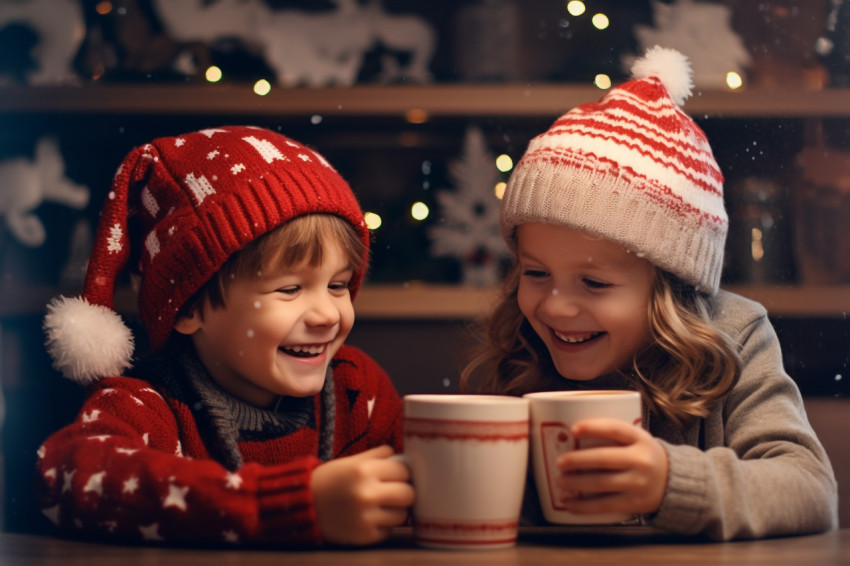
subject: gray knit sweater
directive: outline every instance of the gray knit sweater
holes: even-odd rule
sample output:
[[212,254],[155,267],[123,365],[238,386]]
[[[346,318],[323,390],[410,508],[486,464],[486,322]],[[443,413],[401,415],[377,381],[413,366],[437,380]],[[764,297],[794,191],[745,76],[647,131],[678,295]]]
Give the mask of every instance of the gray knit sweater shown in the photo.
[[[669,470],[667,490],[658,512],[642,519],[651,526],[681,534],[700,535],[716,540],[726,540],[812,533],[837,528],[837,488],[830,462],[808,421],[798,387],[784,370],[778,339],[763,307],[758,303],[721,290],[714,299],[715,324],[738,344],[743,363],[740,379],[732,390],[710,414],[684,430],[656,415],[646,419],[650,431],[662,444],[668,454]],[[631,387],[623,378],[604,376],[588,382],[564,384],[571,388],[606,389]],[[523,510],[525,520],[535,524],[542,520],[534,486],[530,480]]]
[[650,423],[650,431],[661,441],[669,457],[668,487],[660,509],[648,523],[654,526],[687,534],[699,533],[720,540],[818,532],[837,528],[837,488],[833,472],[825,451],[808,422],[799,389],[783,368],[779,341],[762,305],[722,290],[715,298],[715,324],[739,344],[743,367],[738,383],[709,416],[683,431],[656,417]]

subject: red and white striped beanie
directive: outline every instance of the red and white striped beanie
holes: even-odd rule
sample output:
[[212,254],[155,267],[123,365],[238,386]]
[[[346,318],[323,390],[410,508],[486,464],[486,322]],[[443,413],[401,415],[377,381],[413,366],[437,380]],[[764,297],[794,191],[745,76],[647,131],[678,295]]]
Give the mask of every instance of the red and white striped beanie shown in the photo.
[[692,90],[692,73],[687,57],[674,50],[654,46],[632,68],[633,79],[609,91],[599,102],[580,105],[557,119],[548,130],[534,138],[512,174],[503,199],[500,222],[503,237],[513,246],[516,225],[529,222],[560,224],[615,241],[710,295],[717,291],[721,275],[728,220],[723,201],[723,177],[703,131],[679,108]]
[[[131,365],[134,346],[132,334],[112,307],[115,287],[130,257],[138,256],[141,277],[138,300],[139,312],[154,350],[165,345],[180,307],[214,275],[232,254],[286,221],[309,213],[335,214],[349,221],[359,234],[368,255],[369,235],[361,209],[348,184],[323,156],[299,142],[266,129],[242,126],[223,126],[156,140],[132,150],[119,166],[100,217],[82,295],[74,298],[58,297],[50,302],[45,320],[46,344],[56,369],[72,380],[84,385],[110,375],[118,375]],[[351,283],[352,298],[356,293],[364,274],[355,273]],[[131,217],[140,230],[127,230]]]

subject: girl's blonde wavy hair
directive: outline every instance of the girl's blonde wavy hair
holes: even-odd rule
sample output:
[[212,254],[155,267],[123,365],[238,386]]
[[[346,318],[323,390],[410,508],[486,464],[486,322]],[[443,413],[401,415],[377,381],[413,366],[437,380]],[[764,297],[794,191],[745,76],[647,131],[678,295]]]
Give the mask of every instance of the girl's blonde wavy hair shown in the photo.
[[[679,426],[684,426],[695,419],[706,416],[735,383],[740,372],[741,360],[733,340],[713,326],[710,299],[673,275],[657,268],[648,308],[651,341],[634,355],[632,366],[620,372],[641,394],[650,411],[668,418]],[[564,389],[565,379],[557,373],[545,346],[520,311],[517,299],[520,275],[520,268],[516,266],[505,280],[502,298],[490,317],[479,321],[476,336],[478,343],[471,350],[468,361],[461,374],[461,391],[468,392],[517,395],[535,391]]]

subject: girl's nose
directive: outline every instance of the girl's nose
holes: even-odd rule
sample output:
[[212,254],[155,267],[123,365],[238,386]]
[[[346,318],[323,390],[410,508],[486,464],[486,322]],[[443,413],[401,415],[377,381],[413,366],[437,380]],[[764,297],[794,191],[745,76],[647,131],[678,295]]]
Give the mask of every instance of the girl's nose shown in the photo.
[[581,312],[581,307],[580,303],[575,296],[556,287],[553,287],[541,302],[538,310],[550,317],[571,317],[576,316]]

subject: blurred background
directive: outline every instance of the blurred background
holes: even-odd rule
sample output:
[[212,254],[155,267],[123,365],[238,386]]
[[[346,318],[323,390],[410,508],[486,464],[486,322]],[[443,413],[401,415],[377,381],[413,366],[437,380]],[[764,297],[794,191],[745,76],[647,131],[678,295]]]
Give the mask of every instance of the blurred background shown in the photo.
[[[358,195],[373,233],[373,262],[356,304],[358,320],[349,342],[364,348],[388,369],[400,393],[457,391],[461,352],[470,322],[486,311],[509,260],[496,228],[500,191],[530,139],[572,106],[597,99],[609,88],[626,80],[630,61],[654,44],[677,48],[693,61],[695,89],[685,108],[706,132],[726,178],[726,201],[731,220],[723,285],[765,303],[783,343],[786,366],[809,402],[835,407],[848,393],[850,271],[850,3],[842,0],[621,0],[0,0],[0,376],[4,507],[0,521],[4,530],[38,532],[49,526],[37,511],[31,491],[34,454],[42,439],[74,417],[84,392],[55,373],[43,348],[42,319],[46,302],[55,294],[79,292],[98,213],[118,163],[129,150],[156,137],[230,123],[269,127],[315,147],[337,167]],[[118,289],[118,308],[137,329],[135,302],[127,281]],[[839,434],[849,419],[836,411],[822,426]]]

